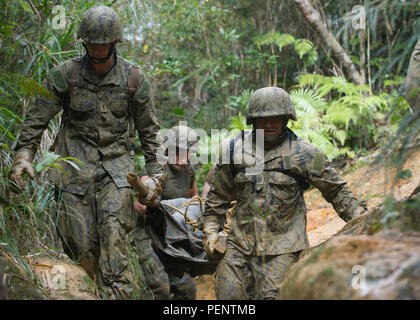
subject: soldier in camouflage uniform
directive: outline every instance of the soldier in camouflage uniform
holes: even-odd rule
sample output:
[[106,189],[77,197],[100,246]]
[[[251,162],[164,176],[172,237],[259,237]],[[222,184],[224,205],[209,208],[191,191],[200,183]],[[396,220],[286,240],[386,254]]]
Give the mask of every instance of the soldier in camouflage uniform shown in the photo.
[[412,108],[414,113],[420,112],[420,38],[419,38],[412,54],[407,74],[405,85],[405,96],[407,100]]
[[[165,261],[161,261],[155,253],[151,239],[144,229],[143,219],[140,219],[135,231],[135,243],[146,282],[153,292],[155,299],[162,300],[166,300],[170,298],[170,292],[175,300],[194,300],[196,295],[196,286],[195,281],[189,274],[184,273],[182,277],[178,277],[170,273],[165,272],[164,265]],[[190,198],[197,195],[197,185],[193,168],[189,161],[189,155],[196,143],[196,135],[194,130],[185,126],[177,126],[171,129],[175,138],[176,152],[174,161],[169,161],[165,167],[168,178],[163,188],[161,196],[161,200],[165,200],[181,198]],[[135,201],[135,209],[140,217],[144,217],[146,207]],[[189,141],[180,141],[180,130],[184,129]],[[144,171],[142,175],[142,180],[147,178]],[[178,151],[184,148],[184,153]],[[173,268],[174,266],[165,265],[167,267]],[[186,157],[179,156],[183,153]]]
[[42,133],[48,126],[49,122],[58,112],[63,111],[61,126],[54,145],[56,153],[62,156],[70,156],[78,159],[85,164],[78,170],[67,164],[62,165],[67,174],[56,171],[51,173],[51,179],[59,191],[60,197],[57,201],[61,208],[57,218],[57,225],[66,253],[80,264],[104,291],[106,298],[128,298],[133,288],[128,267],[126,236],[135,225],[136,217],[133,208],[132,194],[125,175],[134,169],[134,163],[129,154],[129,142],[127,136],[127,126],[132,131],[132,120],[138,132],[150,177],[150,184],[158,184],[158,178],[163,174],[163,166],[156,161],[156,152],[160,145],[157,134],[160,129],[150,97],[150,85],[138,67],[116,55],[115,45],[122,40],[122,29],[117,14],[111,8],[104,6],[94,6],[84,13],[78,35],[84,42],[86,53],[83,57],[65,61],[50,72],[44,84],[57,98],[40,98],[28,108],[16,148],[17,153],[11,172],[11,179],[22,187],[22,174],[27,173],[33,178],[32,161],[40,143]]
[[[233,219],[232,230],[228,235],[226,252],[218,266],[216,274],[215,288],[218,299],[275,299],[286,272],[292,264],[296,262],[301,251],[309,247],[306,231],[306,210],[303,193],[309,182],[319,189],[326,200],[333,204],[334,208],[341,218],[348,221],[366,210],[364,203],[356,199],[348,188],[345,181],[340,178],[322,153],[310,144],[297,137],[287,126],[288,120],[296,120],[295,110],[286,91],[276,87],[268,87],[257,90],[250,98],[247,122],[253,124],[255,129],[264,129],[264,147],[263,170],[256,174],[250,174],[250,166],[245,163],[232,163],[232,157],[229,164],[218,164],[207,198],[204,216],[204,235],[203,244],[207,254],[216,255],[215,245],[219,237],[218,233],[225,222],[226,211],[231,207],[231,201],[236,199],[237,205]],[[240,134],[231,144],[229,149],[234,147],[232,155],[238,152],[237,147],[242,138]],[[243,139],[255,136],[255,131],[243,132]],[[243,151],[252,157],[257,157],[255,145],[252,151]]]

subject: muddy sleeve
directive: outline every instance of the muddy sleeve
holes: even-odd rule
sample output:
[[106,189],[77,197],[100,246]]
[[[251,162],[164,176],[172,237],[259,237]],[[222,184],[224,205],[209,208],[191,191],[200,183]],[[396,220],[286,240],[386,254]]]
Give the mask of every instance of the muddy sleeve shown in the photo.
[[320,152],[315,152],[313,159],[312,157],[311,165],[307,168],[307,172],[310,182],[321,192],[323,197],[330,203],[331,203],[339,216],[346,222],[362,213],[367,209],[365,202],[357,199],[350,190],[345,180],[340,177],[325,156]]
[[158,134],[160,129],[154,106],[151,100],[151,89],[150,82],[144,76],[138,87],[134,97],[133,114],[134,124],[139,136],[142,147],[143,154],[145,158],[147,172],[150,174],[157,174],[163,172],[163,165],[159,164],[157,160],[157,151],[161,144],[160,138]]
[[54,68],[49,74],[43,84],[47,90],[36,98],[35,102],[30,104],[24,114],[24,119],[15,149],[16,150],[24,148],[30,150],[34,155],[37,150],[41,141],[43,131],[47,129],[50,121],[62,108],[65,103],[67,87],[66,76],[69,68],[63,64]]
[[220,226],[224,225],[225,218],[227,210],[231,208],[231,201],[233,200],[234,190],[234,186],[233,177],[230,168],[229,164],[222,164],[215,167],[214,177],[211,182],[209,192],[207,196],[205,213],[203,215],[208,217],[213,216],[214,221],[214,217],[218,217],[219,224]]

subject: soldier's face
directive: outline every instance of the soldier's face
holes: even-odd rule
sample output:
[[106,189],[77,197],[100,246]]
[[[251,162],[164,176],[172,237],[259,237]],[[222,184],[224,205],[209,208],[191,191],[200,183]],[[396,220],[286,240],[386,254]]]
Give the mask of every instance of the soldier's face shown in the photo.
[[188,162],[188,150],[183,149],[179,149],[177,148],[176,160],[176,164],[180,167],[184,167]]
[[90,56],[94,58],[98,58],[98,59],[106,57],[112,44],[113,43],[102,44],[98,44],[86,43],[86,47]]
[[270,117],[256,118],[255,123],[256,130],[257,129],[263,129],[264,131],[264,137],[267,138],[279,136],[282,132],[284,124],[284,117],[282,116],[278,116],[276,117]]
[[171,163],[172,167],[179,170],[183,169],[188,163],[189,161],[189,151],[184,149],[181,149],[177,147],[176,150],[175,159],[175,163]]

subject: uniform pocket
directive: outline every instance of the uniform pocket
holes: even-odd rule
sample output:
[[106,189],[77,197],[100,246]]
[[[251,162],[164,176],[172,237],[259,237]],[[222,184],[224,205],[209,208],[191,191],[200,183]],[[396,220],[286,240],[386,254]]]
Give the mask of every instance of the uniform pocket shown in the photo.
[[269,172],[268,177],[269,188],[268,192],[269,202],[272,205],[290,205],[294,204],[296,200],[299,193],[299,190],[297,182],[294,178],[280,172]]
[[96,94],[85,89],[79,89],[74,91],[71,95],[69,104],[67,121],[74,127],[79,134],[95,139],[94,135],[95,131],[96,123],[96,109],[97,99]]
[[283,173],[279,172],[269,172],[268,176],[268,180],[270,184],[279,185],[291,185],[296,183],[296,180],[293,178]]
[[88,92],[84,90],[79,90],[74,92],[71,96],[69,107],[76,114],[82,114],[94,110],[96,106],[96,95],[92,93]]
[[125,118],[128,114],[128,98],[127,94],[123,94],[117,93],[119,94],[112,94],[111,99],[110,106],[112,114],[117,118]]
[[246,174],[241,172],[236,175],[234,179],[235,188],[238,199],[249,199],[252,197],[254,188],[252,184],[255,184],[255,176],[250,175],[246,175]]

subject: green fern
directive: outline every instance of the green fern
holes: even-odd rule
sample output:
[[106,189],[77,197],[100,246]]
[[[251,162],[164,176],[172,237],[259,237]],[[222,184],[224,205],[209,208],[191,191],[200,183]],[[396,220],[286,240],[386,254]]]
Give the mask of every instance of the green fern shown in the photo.
[[295,43],[296,40],[295,39],[292,35],[288,34],[282,34],[278,32],[275,32],[273,35],[273,42],[278,46],[279,50],[280,51],[281,51],[283,47],[291,44]]
[[294,48],[295,50],[298,54],[301,59],[302,59],[303,55],[307,54],[313,47],[313,46],[312,42],[306,39],[298,39],[294,41]]
[[[298,117],[302,118],[299,122],[306,127],[311,128],[318,126],[317,129],[321,132],[326,132],[330,135],[334,142],[338,142],[342,147],[353,138],[362,139],[376,143],[380,141],[380,135],[388,136],[393,133],[386,130],[378,129],[372,120],[376,119],[380,120],[384,119],[391,109],[396,111],[396,115],[391,117],[392,130],[395,131],[396,125],[406,112],[408,112],[408,108],[404,99],[398,99],[395,92],[391,95],[385,92],[374,94],[368,85],[357,85],[342,78],[333,76],[329,77],[320,75],[310,74],[303,74],[297,77],[300,88],[291,92],[293,101],[296,106]],[[311,107],[316,105],[314,101],[324,101],[323,107]],[[391,80],[386,84],[391,85],[397,84],[400,79]],[[316,111],[322,114],[321,118],[316,119]],[[312,139],[317,140],[321,144],[323,140],[314,136]],[[312,118],[308,118],[306,114],[312,115]],[[306,87],[306,91],[301,88]],[[334,149],[330,150],[335,153]]]
[[45,97],[56,98],[46,87],[34,80],[30,78],[14,73],[8,72],[0,69],[0,78],[4,81],[9,83],[14,84],[21,88],[24,91],[25,95],[31,96],[35,96],[39,95]]
[[[254,43],[260,50],[263,45],[268,45],[275,44],[278,48],[281,53],[283,47],[294,44],[294,49],[301,59],[302,59],[304,55],[308,55],[306,60],[306,64],[312,64],[319,58],[312,42],[306,39],[297,39],[289,34],[284,34],[277,31],[273,32],[269,32],[265,34],[258,36],[254,38]],[[277,56],[274,57],[277,58]]]
[[230,119],[229,128],[232,135],[234,136],[240,132],[240,131],[245,130],[249,128],[246,123],[246,118],[241,114],[237,115],[239,116],[234,116]]
[[81,165],[86,166],[84,163],[77,159],[72,157],[61,157],[60,155],[50,152],[48,152],[43,155],[43,160],[40,162],[36,164],[35,169],[38,173],[51,167],[57,168],[58,169],[66,175],[67,175],[67,173],[63,167],[58,163],[61,162],[61,161],[67,163],[77,170],[80,170],[80,168],[77,164]]
[[339,130],[333,123],[327,122],[324,114],[328,105],[325,99],[315,91],[311,89],[298,88],[290,91],[290,97],[295,107],[297,115],[297,121],[291,123],[291,128],[303,139],[313,144],[319,149],[326,154],[328,158],[332,159],[342,154],[352,155],[347,149],[341,149],[335,144],[336,139],[342,146],[347,137],[345,130]]
[[326,103],[324,99],[318,94],[314,91],[310,89],[298,88],[290,91],[290,95],[293,103],[298,111],[302,111],[306,113],[310,113],[313,114],[325,110]]

